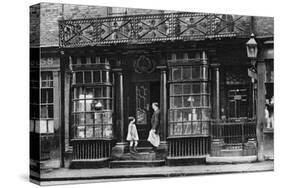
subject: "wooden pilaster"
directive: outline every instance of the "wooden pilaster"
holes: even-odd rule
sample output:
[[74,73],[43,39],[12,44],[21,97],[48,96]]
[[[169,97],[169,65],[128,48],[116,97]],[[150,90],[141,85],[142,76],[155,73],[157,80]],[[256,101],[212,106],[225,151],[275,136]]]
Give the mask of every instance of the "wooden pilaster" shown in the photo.
[[264,85],[265,79],[266,69],[264,61],[258,61],[257,64],[257,125],[256,129],[257,143],[257,155],[258,161],[264,161],[264,151],[263,144],[264,140],[263,135],[263,129],[265,125],[265,83]]

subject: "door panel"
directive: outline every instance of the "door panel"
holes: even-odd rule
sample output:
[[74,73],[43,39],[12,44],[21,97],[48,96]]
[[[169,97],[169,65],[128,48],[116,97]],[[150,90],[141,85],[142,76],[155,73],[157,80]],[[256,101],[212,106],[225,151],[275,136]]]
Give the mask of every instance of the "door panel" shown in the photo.
[[227,95],[228,93],[228,104],[229,112],[228,117],[233,118],[247,117],[248,105],[248,91],[246,87],[241,87],[234,87],[228,88]]
[[143,82],[139,83],[136,83],[135,87],[136,91],[136,95],[135,97],[136,101],[136,106],[135,110],[136,114],[136,123],[139,136],[141,146],[142,144],[146,145],[145,143],[148,136],[148,133],[150,129],[150,110],[149,112],[150,106],[150,87],[149,82]]

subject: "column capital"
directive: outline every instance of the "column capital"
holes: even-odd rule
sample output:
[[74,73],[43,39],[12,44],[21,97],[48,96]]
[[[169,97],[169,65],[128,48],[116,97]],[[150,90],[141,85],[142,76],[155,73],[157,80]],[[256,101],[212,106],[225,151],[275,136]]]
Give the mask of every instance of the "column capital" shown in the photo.
[[121,68],[112,68],[112,70],[113,72],[122,73],[123,69]]
[[218,63],[212,63],[214,64],[210,64],[210,67],[215,69],[219,69],[221,65]]
[[165,65],[160,65],[155,67],[157,68],[155,69],[159,69],[161,71],[165,71],[166,73],[167,69],[167,66]]

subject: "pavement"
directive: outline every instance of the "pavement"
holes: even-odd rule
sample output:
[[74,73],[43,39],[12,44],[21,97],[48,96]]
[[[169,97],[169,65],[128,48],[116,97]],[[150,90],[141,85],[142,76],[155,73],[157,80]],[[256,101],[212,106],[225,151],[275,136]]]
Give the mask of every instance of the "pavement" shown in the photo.
[[[265,161],[263,162],[242,163],[226,164],[213,164],[201,165],[179,166],[173,166],[151,167],[129,168],[119,168],[83,169],[70,169],[66,168],[54,169],[50,171],[43,171],[41,174],[41,181],[40,185],[51,185],[60,184],[79,183],[98,182],[122,180],[135,179],[159,178],[168,177],[188,176],[218,174],[237,173],[259,172],[268,171],[274,171],[274,161]],[[31,172],[30,175],[32,177],[38,177],[38,174]],[[30,180],[33,182],[38,183],[36,180]]]

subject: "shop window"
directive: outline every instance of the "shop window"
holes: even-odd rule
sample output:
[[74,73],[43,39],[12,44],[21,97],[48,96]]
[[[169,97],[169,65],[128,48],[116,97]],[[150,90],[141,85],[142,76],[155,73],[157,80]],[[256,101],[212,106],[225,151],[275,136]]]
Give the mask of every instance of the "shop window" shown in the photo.
[[[203,63],[193,64],[187,64],[178,63],[174,59],[175,65],[170,64],[170,88],[169,97],[170,101],[169,114],[169,136],[198,135],[208,135],[208,130],[210,115],[210,109],[208,81],[208,74],[207,76],[208,69],[207,65]],[[189,58],[200,58],[199,53],[190,53]],[[181,57],[180,55],[175,57]]]
[[266,77],[265,81],[266,93],[265,115],[266,123],[266,129],[274,129],[274,67],[273,60],[267,60],[266,63]]
[[[112,115],[113,111],[112,86],[111,80],[110,73],[109,69],[100,66],[98,67],[91,67],[92,70],[78,70],[72,74],[75,79],[76,77],[76,82],[73,82],[72,108],[73,120],[74,138],[80,139],[101,138],[112,138]],[[104,57],[102,58],[98,57],[95,59],[99,59],[101,63],[108,60]]]
[[[31,87],[31,92],[33,95],[30,100],[31,108],[30,126],[30,130],[31,132],[42,133],[42,134],[47,133],[54,133],[54,98],[53,77],[53,73],[49,71],[45,71],[40,73],[40,77],[39,84],[32,84]],[[34,79],[32,82],[36,82]],[[37,86],[40,85],[40,88]]]

